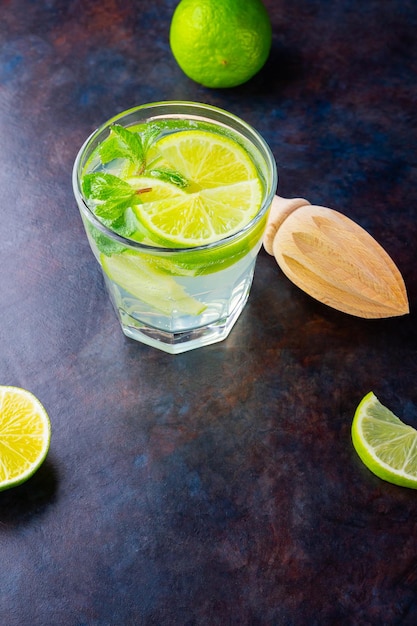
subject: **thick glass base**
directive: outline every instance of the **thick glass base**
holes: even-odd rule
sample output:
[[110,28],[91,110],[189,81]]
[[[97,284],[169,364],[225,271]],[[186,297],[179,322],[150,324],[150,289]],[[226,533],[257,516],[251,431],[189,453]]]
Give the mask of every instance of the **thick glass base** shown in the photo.
[[249,292],[249,287],[243,294],[237,305],[228,317],[201,327],[179,332],[169,332],[152,327],[145,324],[134,318],[121,309],[117,311],[124,334],[130,338],[166,352],[170,354],[179,354],[194,349],[213,344],[225,340],[232,329],[244,307],[248,298]]

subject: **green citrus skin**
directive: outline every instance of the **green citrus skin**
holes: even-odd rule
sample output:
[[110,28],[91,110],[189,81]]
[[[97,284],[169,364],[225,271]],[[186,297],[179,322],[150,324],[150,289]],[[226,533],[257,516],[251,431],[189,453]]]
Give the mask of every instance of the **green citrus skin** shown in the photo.
[[234,87],[247,81],[257,73],[265,63],[269,55],[272,41],[272,29],[268,13],[261,0],[187,0],[181,0],[173,15],[170,32],[170,43],[172,52],[178,64],[188,77],[204,86],[212,88]]

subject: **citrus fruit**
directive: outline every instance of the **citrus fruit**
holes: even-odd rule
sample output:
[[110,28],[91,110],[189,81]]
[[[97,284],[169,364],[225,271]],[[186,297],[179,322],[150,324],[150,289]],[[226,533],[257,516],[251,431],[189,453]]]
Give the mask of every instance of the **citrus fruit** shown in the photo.
[[255,217],[261,207],[262,199],[262,185],[254,165],[245,149],[227,137],[200,130],[191,130],[165,136],[156,143],[155,147],[160,153],[164,163],[181,173],[188,181],[189,185],[184,189],[156,179],[137,178],[128,180],[132,186],[144,186],[150,190],[141,194],[142,203],[133,208],[138,218],[151,234],[152,240],[174,247],[190,247],[203,245],[215,242],[239,231]]
[[362,461],[373,473],[384,480],[404,487],[417,488],[417,431],[404,423],[387,408],[381,404],[372,391],[362,399],[356,410],[352,426],[352,438],[355,449]]
[[43,462],[49,449],[51,430],[49,418],[44,408],[37,398],[28,391],[17,387],[7,386],[0,386],[0,491],[20,484],[30,478]]
[[188,295],[183,288],[170,276],[156,269],[139,254],[132,252],[126,252],[109,256],[101,255],[100,260],[103,268],[108,277],[131,295],[166,315],[183,314],[196,316],[202,313],[206,307],[202,303]]
[[269,56],[272,39],[272,29],[268,13],[261,0],[181,0],[173,14],[170,30],[170,43],[172,52],[178,64],[187,76],[203,86],[215,88],[233,87],[246,82],[260,70]]

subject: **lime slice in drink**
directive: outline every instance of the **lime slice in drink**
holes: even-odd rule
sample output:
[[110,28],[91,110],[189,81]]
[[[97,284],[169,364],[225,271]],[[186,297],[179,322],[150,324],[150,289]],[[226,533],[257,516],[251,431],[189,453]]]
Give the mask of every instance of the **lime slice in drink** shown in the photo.
[[202,130],[189,130],[167,135],[156,143],[155,147],[172,167],[180,172],[191,182],[203,188],[215,187],[253,180],[260,180],[254,164],[246,150],[239,144],[226,136]]
[[21,484],[33,475],[45,459],[50,445],[51,428],[48,416],[44,408],[36,397],[28,391],[20,388],[8,386],[0,386],[0,491]]
[[356,410],[352,426],[352,441],[357,453],[365,465],[376,475],[386,481],[402,486],[417,489],[417,431],[410,426],[405,424],[388,409],[382,405],[374,394],[370,392],[362,400]]
[[188,295],[182,286],[177,283],[172,277],[157,269],[149,262],[134,252],[125,252],[109,256],[101,255],[100,259],[103,269],[109,278],[127,292],[139,300],[151,306],[163,314],[172,316],[176,314],[197,316],[205,310],[205,305]]
[[162,234],[149,229],[149,221],[146,217],[147,213],[157,212],[160,206],[174,206],[186,196],[185,192],[180,188],[169,182],[147,176],[131,176],[126,181],[136,192],[142,203],[132,207],[134,213],[139,225],[137,232],[131,235],[131,239],[136,239],[150,245],[170,246],[171,242]]
[[[263,193],[262,185],[254,165],[245,149],[227,137],[200,130],[190,130],[171,134],[164,137],[155,144],[154,151],[160,154],[164,165],[181,174],[190,184],[183,189],[173,186],[173,193],[168,193],[164,183],[156,179],[149,186],[152,191],[141,193],[142,203],[134,207],[137,217],[151,234],[153,239],[175,247],[190,247],[212,243],[239,231],[255,217],[261,206]],[[130,184],[142,185],[138,178],[129,180]],[[149,179],[145,179],[148,186]]]

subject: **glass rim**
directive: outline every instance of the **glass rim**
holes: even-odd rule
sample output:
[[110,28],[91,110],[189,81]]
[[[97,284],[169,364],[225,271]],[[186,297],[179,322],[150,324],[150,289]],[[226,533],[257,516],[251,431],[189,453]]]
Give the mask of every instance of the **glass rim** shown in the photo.
[[[249,124],[237,116],[221,108],[201,102],[168,100],[149,103],[135,106],[121,112],[110,118],[91,132],[78,151],[74,162],[72,174],[72,182],[73,192],[80,209],[84,212],[87,219],[99,230],[108,237],[126,247],[151,253],[168,253],[172,254],[210,250],[232,243],[254,227],[262,218],[270,206],[275,195],[278,182],[277,166],[270,147],[259,132]],[[196,246],[172,247],[147,244],[130,239],[116,233],[102,223],[96,216],[93,211],[88,205],[81,191],[80,178],[80,169],[82,158],[90,145],[99,135],[113,124],[128,116],[145,109],[156,109],[170,106],[185,107],[192,107],[197,110],[201,109],[202,114],[212,111],[225,117],[224,124],[228,118],[236,123],[250,135],[244,137],[253,143],[252,138],[256,139],[263,151],[262,156],[271,174],[271,188],[266,190],[265,198],[257,214],[242,228],[236,232],[213,242]],[[217,120],[207,118],[214,124],[222,123]],[[198,117],[189,112],[186,117]],[[259,146],[255,147],[260,152]],[[150,115],[148,119],[154,119]]]

